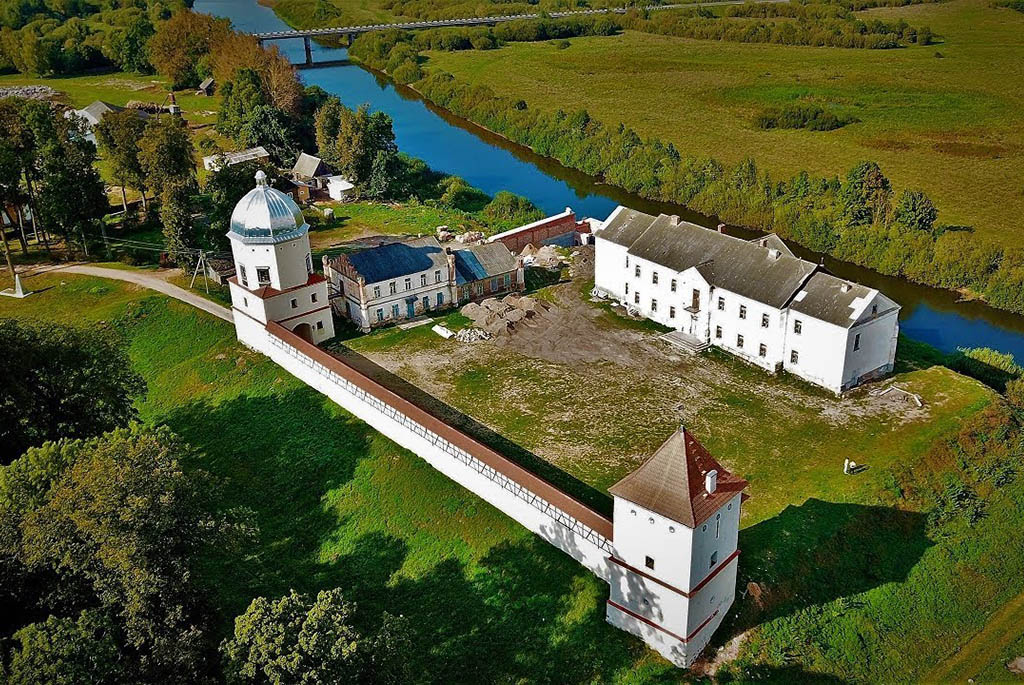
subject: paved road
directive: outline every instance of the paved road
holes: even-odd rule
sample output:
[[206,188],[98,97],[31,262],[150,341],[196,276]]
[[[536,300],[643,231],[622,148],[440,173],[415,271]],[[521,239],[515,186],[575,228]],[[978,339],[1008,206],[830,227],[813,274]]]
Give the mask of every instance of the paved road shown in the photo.
[[[512,21],[537,19],[542,16],[538,13],[476,17],[441,20],[402,22],[386,24],[360,25],[300,30],[286,30],[251,34],[260,41],[290,38],[341,35],[354,35],[371,32],[396,29],[401,30],[428,29],[432,28],[488,25]],[[688,8],[739,5],[745,4],[748,0],[715,0],[710,2],[698,2],[647,6],[639,9],[653,11]],[[624,14],[628,8],[605,8],[602,9],[579,10],[549,13],[551,18],[608,14]],[[786,3],[791,0],[749,0],[758,3]]]
[[178,300],[191,305],[229,322],[233,322],[232,314],[230,310],[199,295],[167,281],[177,271],[165,270],[152,272],[125,270],[80,264],[61,267],[52,270],[101,277],[128,282],[157,291]]
[[968,678],[976,678],[980,672],[999,656],[1004,648],[1019,637],[1024,629],[1024,592],[1008,602],[991,616],[984,628],[974,636],[956,653],[933,669],[922,681],[939,683],[968,682]]

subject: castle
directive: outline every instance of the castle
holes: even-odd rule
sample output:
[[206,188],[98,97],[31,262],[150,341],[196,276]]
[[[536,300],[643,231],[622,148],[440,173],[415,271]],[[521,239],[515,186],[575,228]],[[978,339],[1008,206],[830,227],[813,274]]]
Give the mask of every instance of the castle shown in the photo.
[[690,666],[708,643],[734,601],[739,551],[737,545],[741,506],[747,482],[727,472],[684,427],[676,430],[651,458],[612,487],[613,515],[611,519],[433,414],[429,408],[382,385],[345,360],[316,346],[334,335],[326,278],[313,271],[307,224],[293,199],[270,187],[261,171],[254,188],[238,203],[232,215],[229,233],[237,274],[230,282],[233,316],[239,341],[262,353],[384,435],[580,562],[611,585],[606,614],[608,622],[637,636],[681,668]]

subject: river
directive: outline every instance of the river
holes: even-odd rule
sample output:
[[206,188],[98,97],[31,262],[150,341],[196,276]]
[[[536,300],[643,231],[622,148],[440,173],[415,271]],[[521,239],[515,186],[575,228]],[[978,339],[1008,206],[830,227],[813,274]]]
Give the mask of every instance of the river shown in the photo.
[[[611,186],[595,183],[594,179],[505,140],[429,104],[408,88],[400,87],[364,68],[344,62],[300,71],[304,83],[321,86],[351,107],[366,103],[374,110],[386,111],[392,117],[398,146],[405,153],[424,160],[433,168],[465,178],[471,184],[491,194],[504,189],[527,197],[548,214],[570,207],[580,216],[605,217],[620,203],[651,213],[666,212],[712,228],[718,222],[678,206],[651,202]],[[981,302],[960,302],[956,293],[912,284],[792,246],[801,257],[823,264],[836,275],[879,289],[901,304],[901,331],[908,336],[949,352],[959,347],[989,347],[1014,354],[1018,360],[1024,360],[1024,317],[989,307]],[[196,0],[194,10],[229,18],[236,29],[248,32],[264,32],[289,28],[271,9],[251,0]],[[338,62],[346,59],[346,51],[313,44],[314,62]],[[274,42],[296,64],[304,60],[302,41],[293,39]],[[729,229],[736,234],[754,235],[741,229]]]

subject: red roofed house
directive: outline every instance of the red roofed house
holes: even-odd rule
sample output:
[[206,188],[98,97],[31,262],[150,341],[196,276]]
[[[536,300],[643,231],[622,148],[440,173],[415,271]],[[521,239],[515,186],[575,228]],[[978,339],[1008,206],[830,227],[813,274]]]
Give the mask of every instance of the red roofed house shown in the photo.
[[609,489],[614,498],[614,553],[611,559],[611,591],[607,606],[607,621],[644,639],[646,643],[679,666],[688,668],[707,644],[734,601],[739,550],[737,545],[741,502],[747,482],[725,470],[690,433],[681,427],[642,465]]

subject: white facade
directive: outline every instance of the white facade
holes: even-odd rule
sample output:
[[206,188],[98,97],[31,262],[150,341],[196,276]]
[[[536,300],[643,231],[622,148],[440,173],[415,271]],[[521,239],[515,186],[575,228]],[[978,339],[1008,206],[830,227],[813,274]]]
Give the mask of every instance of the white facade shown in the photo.
[[287,196],[267,185],[265,173],[257,172],[257,186],[240,200],[233,213],[229,234],[237,275],[228,281],[234,310],[262,324],[272,321],[280,323],[314,343],[324,341],[335,336],[326,280],[313,271],[308,235],[308,228],[297,205]]
[[[689,254],[685,268],[677,269],[632,253],[630,245],[637,233],[643,236],[643,224],[631,234],[615,233],[610,240],[601,233],[615,221],[621,226],[623,207],[619,207],[595,234],[595,290],[642,316],[690,336],[696,344],[711,344],[771,372],[784,370],[837,393],[892,371],[898,335],[898,305],[876,290],[841,280],[792,255],[778,238],[749,242],[671,219],[653,229],[667,236],[662,241],[698,239],[712,243],[730,242],[722,252],[740,253],[746,261],[771,266],[783,259],[792,276],[770,294],[774,303],[733,291],[716,281],[724,267],[713,259],[703,262]],[[751,268],[748,282],[756,282],[759,274]],[[663,219],[639,215],[656,223]]]

